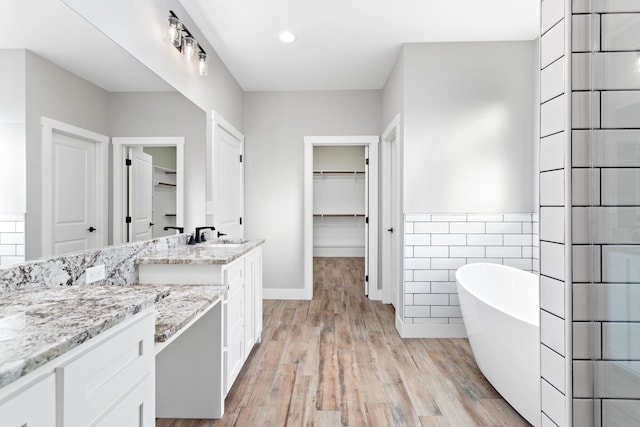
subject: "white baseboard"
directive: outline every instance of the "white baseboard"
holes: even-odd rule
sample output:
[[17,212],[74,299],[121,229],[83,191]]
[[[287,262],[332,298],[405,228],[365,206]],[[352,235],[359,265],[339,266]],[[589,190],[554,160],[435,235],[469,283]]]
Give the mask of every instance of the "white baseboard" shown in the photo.
[[263,294],[263,299],[272,300],[311,300],[313,296],[312,291],[310,292],[306,289],[294,289],[272,288],[263,288],[262,292]]
[[463,324],[405,324],[400,318],[396,316],[396,328],[402,338],[466,338],[467,334]]
[[313,257],[365,257],[365,252],[364,247],[314,247],[313,252]]

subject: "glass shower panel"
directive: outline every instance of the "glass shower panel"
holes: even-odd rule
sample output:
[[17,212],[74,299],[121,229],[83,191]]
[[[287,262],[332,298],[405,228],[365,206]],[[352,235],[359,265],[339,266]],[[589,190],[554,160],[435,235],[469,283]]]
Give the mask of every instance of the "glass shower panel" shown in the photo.
[[[574,197],[579,196],[584,186],[588,187],[588,202],[582,207],[574,198],[573,219],[574,261],[578,260],[580,252],[588,254],[583,265],[588,281],[579,285],[580,272],[574,271],[574,310],[582,295],[587,295],[589,340],[590,360],[574,361],[574,397],[592,397],[592,425],[605,427],[640,426],[640,1],[590,0],[591,13],[579,19],[588,19],[589,52],[573,52],[574,100],[577,88],[584,89],[585,104],[574,104],[573,109],[587,107],[588,128],[583,130],[574,129],[573,150]],[[579,420],[574,418],[574,427]]]

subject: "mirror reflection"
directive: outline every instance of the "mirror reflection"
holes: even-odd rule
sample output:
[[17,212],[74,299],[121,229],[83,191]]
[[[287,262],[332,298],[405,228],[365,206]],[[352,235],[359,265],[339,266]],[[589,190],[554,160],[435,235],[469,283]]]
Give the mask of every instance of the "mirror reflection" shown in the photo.
[[[175,231],[163,231],[164,226],[183,226],[182,174],[184,166],[178,153],[187,144],[206,144],[206,114],[61,2],[38,2],[24,0],[12,6],[10,23],[0,30],[0,193],[0,265],[4,266],[24,261],[112,244],[161,236]],[[119,166],[120,156],[114,157],[113,142],[121,138],[120,150],[136,167]],[[40,13],[32,14],[36,5]]]

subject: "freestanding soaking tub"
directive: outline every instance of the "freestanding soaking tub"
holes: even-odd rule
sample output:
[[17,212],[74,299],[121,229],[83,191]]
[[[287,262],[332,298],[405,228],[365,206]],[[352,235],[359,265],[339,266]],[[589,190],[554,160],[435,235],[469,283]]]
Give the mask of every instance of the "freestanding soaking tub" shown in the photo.
[[540,423],[539,312],[539,295],[538,276],[515,268],[494,264],[477,263],[464,265],[456,271],[457,286],[463,319],[473,353],[479,368],[488,380],[510,405],[534,426],[538,427]]

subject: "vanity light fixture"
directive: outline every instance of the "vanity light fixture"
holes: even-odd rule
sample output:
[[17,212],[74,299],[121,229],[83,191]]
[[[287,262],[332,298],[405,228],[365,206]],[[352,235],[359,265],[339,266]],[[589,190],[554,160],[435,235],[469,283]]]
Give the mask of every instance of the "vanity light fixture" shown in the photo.
[[184,55],[185,60],[191,64],[197,61],[199,76],[206,76],[208,73],[206,59],[207,55],[205,51],[192,34],[173,11],[169,11],[168,24],[169,22],[167,41]]
[[292,32],[288,31],[282,31],[279,36],[280,41],[284,43],[291,43],[295,41],[296,37]]
[[198,69],[200,76],[207,76],[208,74],[208,66],[206,62],[206,53],[202,52],[198,52]]

